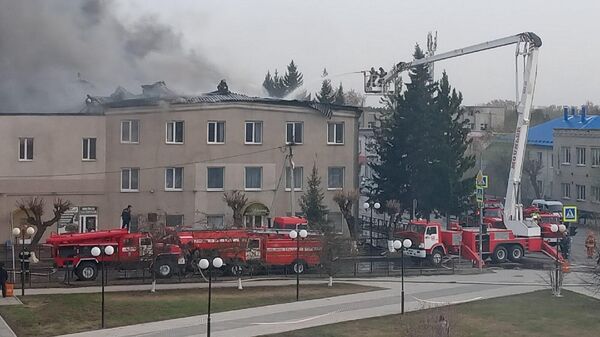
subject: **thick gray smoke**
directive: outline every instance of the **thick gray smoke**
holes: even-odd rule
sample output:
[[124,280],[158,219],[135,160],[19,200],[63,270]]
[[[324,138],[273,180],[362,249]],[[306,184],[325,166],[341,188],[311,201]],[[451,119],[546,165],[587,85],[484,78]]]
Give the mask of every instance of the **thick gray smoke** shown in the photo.
[[132,24],[125,24],[117,19],[113,3],[99,0],[88,0],[81,2],[65,0],[42,1],[26,0],[0,0],[0,112],[49,112],[76,110],[82,104],[86,94],[99,95],[108,95],[119,85],[138,93],[141,84],[164,80],[173,90],[185,93],[211,92],[223,75],[199,52],[186,49],[182,42],[182,37],[170,27],[151,17],[144,18]]

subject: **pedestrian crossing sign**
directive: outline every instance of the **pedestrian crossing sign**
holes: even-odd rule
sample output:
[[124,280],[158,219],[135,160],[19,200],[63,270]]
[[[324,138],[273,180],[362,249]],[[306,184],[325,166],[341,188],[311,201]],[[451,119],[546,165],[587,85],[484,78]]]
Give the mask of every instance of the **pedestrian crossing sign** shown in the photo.
[[577,222],[578,220],[577,207],[575,206],[564,206],[563,209],[563,222]]

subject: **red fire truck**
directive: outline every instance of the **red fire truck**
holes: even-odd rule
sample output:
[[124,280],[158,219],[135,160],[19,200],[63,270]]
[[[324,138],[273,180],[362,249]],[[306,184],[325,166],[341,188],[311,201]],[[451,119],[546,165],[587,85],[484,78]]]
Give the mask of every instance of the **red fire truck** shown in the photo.
[[[501,263],[509,260],[513,262],[519,262],[526,252],[542,252],[553,258],[557,256],[555,248],[553,247],[540,236],[536,237],[516,237],[510,229],[488,228],[482,235],[482,260],[479,255],[479,228],[463,228],[459,230],[443,230],[441,224],[422,220],[411,221],[404,229],[395,232],[394,237],[398,239],[409,238],[412,242],[412,246],[405,251],[406,255],[418,258],[427,258],[433,265],[437,266],[441,264],[444,256],[448,254],[460,255],[465,258],[472,261],[477,266],[483,265],[485,260],[491,257],[493,263]],[[559,262],[564,262],[563,257],[559,256]]]
[[[147,233],[129,233],[124,229],[116,229],[93,232],[57,235],[53,234],[47,239],[46,244],[52,246],[52,254],[57,267],[72,266],[77,277],[81,280],[94,280],[97,276],[99,263],[106,263],[121,269],[132,269],[142,267],[151,267],[157,272],[157,276],[165,278],[172,276],[178,266],[185,264],[185,260],[180,246],[156,241]],[[96,246],[101,248],[109,245],[114,247],[114,254],[110,256],[102,254],[95,258],[91,253],[91,249]]]
[[287,267],[301,273],[308,267],[320,265],[320,254],[322,250],[322,241],[321,236],[314,232],[308,232],[311,234],[305,239],[301,239],[299,245],[299,253],[297,248],[298,244],[295,240],[289,238],[289,229],[256,229],[252,230],[234,229],[231,230],[209,230],[176,232],[175,234],[179,239],[179,244],[187,253],[189,266],[195,266],[200,258],[219,256],[224,260],[227,272],[235,275],[239,274],[246,268],[251,266],[258,267],[274,266]]

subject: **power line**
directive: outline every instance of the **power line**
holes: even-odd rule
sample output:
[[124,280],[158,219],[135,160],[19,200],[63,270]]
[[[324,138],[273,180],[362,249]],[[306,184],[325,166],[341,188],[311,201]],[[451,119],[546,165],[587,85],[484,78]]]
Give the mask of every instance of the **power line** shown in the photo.
[[[277,147],[239,154],[221,157],[207,159],[199,161],[195,161],[165,165],[146,167],[142,167],[138,168],[140,171],[181,166],[191,165],[196,164],[213,162],[217,161],[242,157],[284,148],[286,146],[279,146]],[[0,176],[0,179],[13,178],[43,178],[60,177],[83,176],[103,174],[121,173],[120,168],[119,170],[109,171],[98,171],[94,172],[74,173],[52,174],[30,175],[10,175]]]

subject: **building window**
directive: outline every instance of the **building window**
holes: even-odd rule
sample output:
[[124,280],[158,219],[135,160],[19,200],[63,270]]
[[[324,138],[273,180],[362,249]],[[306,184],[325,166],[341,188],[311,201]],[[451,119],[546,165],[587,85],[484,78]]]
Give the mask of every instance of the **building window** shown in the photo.
[[562,193],[562,197],[565,199],[570,199],[571,196],[570,191],[570,184],[568,183],[562,183],[561,185]]
[[593,186],[591,187],[592,197],[592,201],[598,203],[600,203],[600,186]]
[[571,158],[570,147],[561,147],[562,157],[562,164],[565,165],[570,165],[571,161]]
[[139,192],[139,168],[123,168],[121,171],[121,192]]
[[262,167],[246,167],[245,170],[245,189],[248,190],[260,190],[262,187]]
[[328,138],[327,143],[330,144],[343,144],[344,142],[344,123],[328,123]]
[[167,168],[165,171],[165,190],[172,191],[178,191],[182,190],[183,184],[183,167],[174,167],[172,168]]
[[[302,190],[303,182],[303,168],[301,167],[294,167],[294,190],[297,191]],[[291,168],[287,166],[286,171],[286,190],[291,190]]]
[[82,155],[82,159],[85,160],[96,160],[96,138],[83,138],[82,145],[83,152]]
[[139,120],[125,120],[121,122],[121,143],[139,143]]
[[551,155],[550,168],[553,168],[554,164],[554,154],[552,151]]
[[585,166],[586,162],[586,149],[581,147],[576,147],[576,153],[577,165],[580,166]]
[[207,170],[207,189],[212,190],[223,190],[224,186],[224,167],[208,167]]
[[326,216],[326,218],[331,224],[335,232],[341,234],[344,232],[344,220],[341,212],[329,212]]
[[367,128],[372,129],[376,128],[376,122],[371,122],[373,121],[367,123]]
[[488,126],[488,124],[486,123],[480,123],[480,130],[487,130]]
[[19,138],[19,160],[22,161],[29,161],[33,160],[34,139],[32,138]]
[[184,121],[169,121],[166,125],[166,144],[184,144]]
[[600,167],[600,148],[593,148],[591,149],[592,167]]
[[303,123],[301,122],[287,122],[286,125],[286,143],[288,144],[293,143],[298,144],[302,144],[303,142]]
[[328,172],[328,189],[343,189],[344,175],[344,167],[329,167]]
[[253,121],[251,122],[246,122],[245,125],[245,143],[248,144],[262,144],[262,129],[263,123],[260,121]]
[[544,194],[543,187],[543,181],[541,180],[537,180],[536,183],[538,191],[543,195]]
[[537,161],[540,163],[544,162],[542,161],[543,159],[543,154],[544,153],[540,152],[535,153],[537,154]]
[[586,186],[584,185],[576,185],[577,199],[579,201],[585,201],[586,197]]
[[167,214],[166,219],[166,226],[171,227],[179,227],[183,225],[184,223],[184,215]]
[[223,229],[225,228],[224,221],[224,215],[207,215],[207,224],[209,229]]
[[213,122],[208,122],[208,127],[207,125],[208,133],[207,142],[210,144],[221,144],[225,143],[225,122],[223,121],[215,121]]

